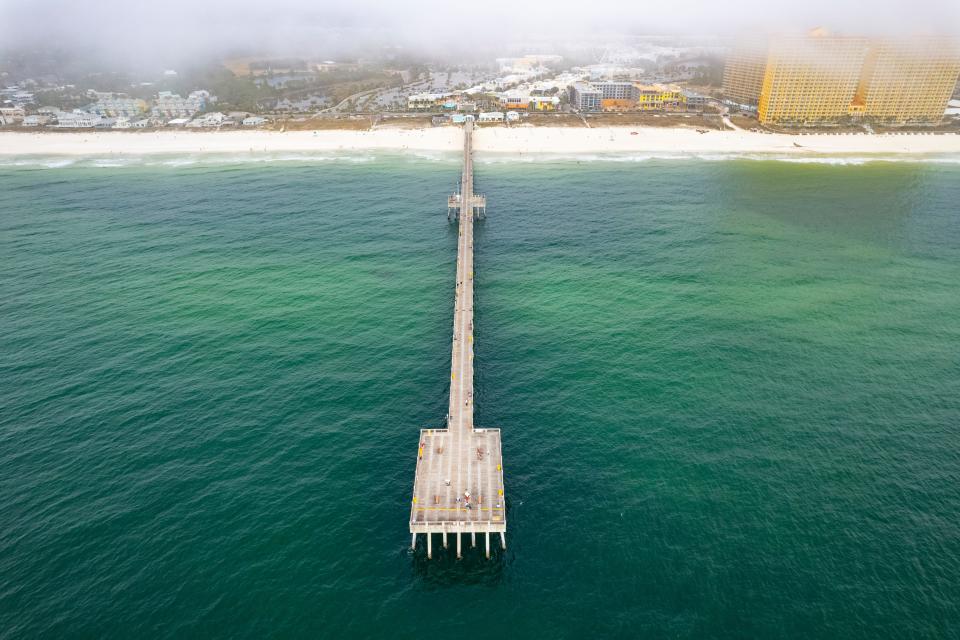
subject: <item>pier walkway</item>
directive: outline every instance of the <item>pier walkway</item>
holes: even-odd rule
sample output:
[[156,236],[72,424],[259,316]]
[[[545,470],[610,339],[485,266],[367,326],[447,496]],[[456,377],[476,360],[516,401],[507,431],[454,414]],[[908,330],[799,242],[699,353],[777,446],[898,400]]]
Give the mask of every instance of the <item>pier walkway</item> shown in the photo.
[[474,428],[475,404],[473,378],[474,330],[473,307],[474,268],[473,263],[474,217],[485,215],[486,198],[473,194],[472,137],[472,122],[467,122],[464,127],[463,169],[459,193],[448,198],[448,216],[457,215],[459,229],[449,406],[446,428],[421,429],[410,517],[411,545],[416,548],[417,534],[425,534],[427,558],[433,555],[433,534],[439,533],[444,548],[448,547],[450,534],[455,538],[458,558],[462,556],[463,538],[470,533],[470,545],[475,547],[477,534],[483,535],[487,558],[490,557],[491,534],[499,534],[501,547],[506,549],[506,522],[500,429]]

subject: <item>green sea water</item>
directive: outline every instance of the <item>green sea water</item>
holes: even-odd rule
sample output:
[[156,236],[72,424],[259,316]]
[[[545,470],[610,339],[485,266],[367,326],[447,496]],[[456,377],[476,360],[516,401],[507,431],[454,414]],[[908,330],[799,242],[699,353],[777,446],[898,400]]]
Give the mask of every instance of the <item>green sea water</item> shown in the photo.
[[947,162],[797,163],[755,159],[557,158],[531,162],[479,155],[476,190],[487,195],[490,209],[476,233],[476,423],[503,429],[509,548],[491,559],[410,552],[407,524],[419,427],[441,425],[446,409],[457,234],[443,213],[460,167],[452,156],[369,155],[9,162],[0,167],[0,638],[481,638],[943,638],[960,636],[960,166]]

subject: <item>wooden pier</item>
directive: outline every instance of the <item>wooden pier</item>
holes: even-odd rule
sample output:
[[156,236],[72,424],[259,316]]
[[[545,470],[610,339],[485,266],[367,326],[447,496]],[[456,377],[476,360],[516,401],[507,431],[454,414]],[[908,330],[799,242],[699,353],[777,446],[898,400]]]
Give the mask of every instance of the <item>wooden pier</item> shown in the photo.
[[450,395],[446,428],[423,429],[420,434],[410,518],[411,545],[415,550],[418,534],[425,534],[427,558],[433,558],[433,534],[440,534],[443,547],[447,549],[450,535],[455,538],[457,557],[462,557],[463,538],[469,533],[471,546],[475,548],[478,534],[482,536],[487,558],[491,556],[491,535],[499,535],[500,545],[505,549],[506,516],[500,429],[474,428],[473,355],[474,351],[473,296],[473,219],[485,215],[486,199],[473,193],[472,140],[472,122],[464,125],[464,152],[460,192],[448,198],[448,217],[457,216],[459,229]]

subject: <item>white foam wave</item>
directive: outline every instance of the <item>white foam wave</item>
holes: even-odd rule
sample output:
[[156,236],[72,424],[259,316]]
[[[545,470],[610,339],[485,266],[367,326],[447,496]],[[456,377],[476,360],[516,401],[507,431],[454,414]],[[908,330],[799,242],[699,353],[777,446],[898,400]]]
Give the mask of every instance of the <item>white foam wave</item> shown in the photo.
[[[167,155],[67,157],[0,157],[0,167],[28,167],[58,169],[68,167],[118,169],[141,166],[182,168],[196,166],[219,166],[249,164],[300,163],[368,163],[380,160],[440,163],[459,162],[459,153],[443,151],[401,151],[397,150],[376,155],[368,151],[266,153],[256,152],[236,154],[205,153],[174,156]],[[668,152],[634,153],[628,152],[594,153],[513,153],[481,152],[476,155],[476,163],[481,165],[551,163],[631,163],[692,161],[707,162],[749,161],[840,166],[857,166],[875,163],[901,163],[955,165],[960,164],[960,155],[912,155],[908,154],[868,155],[816,155],[728,152],[700,153]]]
[[597,162],[620,163],[641,163],[655,161],[690,161],[713,162],[744,161],[767,162],[780,162],[798,164],[814,164],[838,166],[857,166],[875,163],[956,164],[960,164],[960,156],[906,155],[861,155],[853,156],[831,155],[804,155],[765,153],[720,152],[712,153],[615,153],[578,153],[574,154],[544,153],[507,154],[501,153],[479,154],[476,160],[477,164],[554,163],[592,163]]

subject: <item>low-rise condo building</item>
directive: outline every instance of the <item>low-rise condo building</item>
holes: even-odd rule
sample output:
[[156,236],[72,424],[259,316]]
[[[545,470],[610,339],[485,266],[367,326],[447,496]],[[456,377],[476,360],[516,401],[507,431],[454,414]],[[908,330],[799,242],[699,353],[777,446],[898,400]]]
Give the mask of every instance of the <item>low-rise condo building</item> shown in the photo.
[[631,110],[636,108],[639,94],[638,89],[632,82],[603,81],[591,83],[594,88],[600,91],[601,95],[600,109],[606,111],[612,111]]
[[19,107],[8,106],[6,107],[0,107],[0,126],[8,126],[20,123],[25,117],[24,109]]
[[637,108],[642,111],[677,111],[686,109],[686,95],[678,86],[670,85],[656,84],[652,85],[638,85],[638,93]]
[[109,124],[113,125],[113,122],[99,115],[77,109],[70,112],[59,112],[56,116],[57,122],[56,127],[61,128],[90,128]]
[[478,120],[481,123],[485,123],[504,122],[504,112],[495,111],[493,112],[483,112],[479,113]]
[[446,103],[450,103],[450,109],[456,108],[456,102],[453,100],[454,94],[450,93],[419,93],[408,96],[407,101],[407,108],[410,110],[431,110],[439,107],[443,107]]
[[209,103],[214,100],[208,91],[193,91],[185,98],[168,91],[159,93],[154,102],[152,112],[154,116],[169,118],[189,118],[206,109]]
[[585,112],[601,111],[602,92],[587,82],[575,82],[569,86],[568,90],[570,103],[574,110]]
[[147,105],[144,100],[131,98],[123,94],[101,93],[97,93],[98,101],[88,106],[85,110],[99,115],[103,117],[115,117],[136,118],[147,112]]

